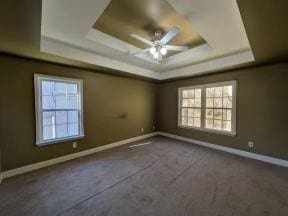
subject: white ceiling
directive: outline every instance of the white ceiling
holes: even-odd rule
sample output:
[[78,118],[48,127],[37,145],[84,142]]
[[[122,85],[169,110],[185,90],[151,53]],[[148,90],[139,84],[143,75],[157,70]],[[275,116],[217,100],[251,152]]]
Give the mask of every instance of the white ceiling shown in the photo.
[[148,54],[142,54],[138,56],[130,55],[140,49],[125,42],[94,29],[92,27],[95,22],[100,16],[111,0],[103,0],[99,1],[91,0],[42,0],[41,50],[41,51],[52,54],[122,71],[143,76],[161,80],[170,78],[200,74],[233,66],[253,61],[254,59],[236,1],[237,0],[167,0],[170,4],[190,22],[208,43],[200,46],[167,58],[160,64],[156,64]]

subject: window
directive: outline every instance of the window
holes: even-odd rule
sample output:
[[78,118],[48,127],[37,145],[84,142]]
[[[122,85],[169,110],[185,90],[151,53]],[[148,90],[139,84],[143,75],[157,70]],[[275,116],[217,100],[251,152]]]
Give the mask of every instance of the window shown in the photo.
[[233,88],[232,84],[227,86],[212,87],[206,88],[206,97],[205,95],[206,100],[205,113],[206,111],[205,120],[205,128],[210,129],[220,130],[227,131],[232,131],[232,123],[231,125],[232,119],[232,96]]
[[179,114],[178,125],[182,127],[194,128],[197,129],[222,133],[232,135],[236,135],[236,81],[230,81],[228,82],[216,83],[198,86],[187,87],[179,88]]
[[181,106],[181,125],[185,126],[189,126],[200,127],[201,125],[201,89],[196,88],[192,88],[190,89],[185,89],[182,91]]
[[67,78],[57,77],[35,74],[34,78],[35,80],[35,94],[36,116],[36,144],[41,145],[71,139],[79,138],[84,136],[83,125],[83,108],[82,101],[83,95],[82,84],[82,80],[79,80]]

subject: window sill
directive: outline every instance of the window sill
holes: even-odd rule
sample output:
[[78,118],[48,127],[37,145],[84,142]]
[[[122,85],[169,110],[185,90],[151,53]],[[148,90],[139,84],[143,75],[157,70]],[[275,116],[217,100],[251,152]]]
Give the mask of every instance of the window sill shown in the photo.
[[236,132],[231,132],[223,131],[215,130],[211,129],[201,128],[190,126],[186,126],[178,125],[179,128],[188,129],[196,130],[201,132],[205,132],[217,134],[221,135],[230,136],[236,136]]
[[36,146],[45,146],[47,145],[60,143],[69,141],[78,140],[84,138],[84,135],[78,135],[80,136],[66,137],[68,138],[59,139],[55,139],[46,141],[36,142]]

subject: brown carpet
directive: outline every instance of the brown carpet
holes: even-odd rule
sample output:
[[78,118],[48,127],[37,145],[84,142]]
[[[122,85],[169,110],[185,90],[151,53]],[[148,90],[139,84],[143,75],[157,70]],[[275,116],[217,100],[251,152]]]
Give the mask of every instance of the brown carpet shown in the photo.
[[139,215],[176,216],[205,216],[211,215],[220,216],[262,216],[288,216],[288,169],[245,158],[183,142],[161,137],[149,138],[132,144],[152,142],[153,143],[129,148],[131,144],[68,162],[4,180],[0,186],[0,215],[6,216],[15,215],[50,215],[100,215],[135,216]]

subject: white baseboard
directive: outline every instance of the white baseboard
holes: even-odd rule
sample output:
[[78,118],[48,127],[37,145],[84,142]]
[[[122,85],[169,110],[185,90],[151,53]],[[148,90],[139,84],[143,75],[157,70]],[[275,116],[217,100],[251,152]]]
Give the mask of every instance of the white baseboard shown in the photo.
[[70,160],[89,155],[98,152],[106,150],[120,146],[126,144],[144,139],[158,135],[159,135],[191,143],[227,152],[241,156],[262,161],[273,164],[281,166],[288,167],[288,161],[280,159],[262,155],[241,150],[231,148],[209,143],[189,138],[184,137],[162,132],[156,132],[124,140],[101,146],[91,149],[63,156],[45,161],[25,166],[10,170],[0,173],[0,185],[2,180],[7,178],[28,172],[49,166],[64,162]]
[[258,154],[245,151],[231,148],[218,145],[205,142],[193,139],[175,135],[167,133],[162,132],[158,132],[158,135],[161,135],[167,137],[172,138],[183,141],[211,148],[227,152],[241,156],[266,162],[269,163],[281,166],[288,167],[288,161],[263,155]]
[[126,144],[144,139],[154,136],[155,136],[159,133],[155,132],[131,138],[120,141],[105,145],[94,148],[79,152],[67,155],[52,159],[41,162],[36,163],[29,165],[6,171],[2,172],[0,178],[0,183],[2,179],[5,179],[10,177],[28,172],[42,168],[60,163],[70,160],[89,155],[94,153],[113,148]]

